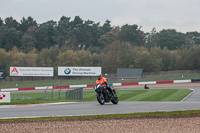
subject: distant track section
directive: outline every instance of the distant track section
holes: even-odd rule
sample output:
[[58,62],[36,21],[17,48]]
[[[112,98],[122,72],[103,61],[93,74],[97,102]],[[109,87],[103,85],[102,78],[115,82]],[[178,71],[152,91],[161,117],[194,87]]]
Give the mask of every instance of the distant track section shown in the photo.
[[[85,88],[94,87],[94,84],[85,84],[83,85],[72,85],[56,86],[48,86],[38,87],[34,87],[18,88],[14,88],[0,89],[0,92],[20,91],[31,90],[43,90],[47,88],[48,87],[50,89],[59,89],[64,88],[62,89],[67,88]],[[177,80],[161,81],[154,81],[140,82],[136,82],[120,83],[111,83],[108,85],[113,86],[121,86],[136,85],[143,85],[148,84],[146,85],[155,84],[169,84],[184,83],[190,83],[196,81],[194,82],[199,81],[200,81],[200,79],[192,79],[188,80]]]

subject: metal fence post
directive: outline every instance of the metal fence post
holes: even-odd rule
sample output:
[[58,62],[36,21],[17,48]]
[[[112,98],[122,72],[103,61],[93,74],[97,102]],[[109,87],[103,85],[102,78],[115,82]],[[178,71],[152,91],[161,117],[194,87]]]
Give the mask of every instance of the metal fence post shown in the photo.
[[67,90],[66,93],[66,100],[83,100],[83,88],[78,88],[71,90]]
[[60,92],[62,88],[60,88],[59,91],[59,101],[60,99]]
[[53,89],[52,87],[51,96],[51,100],[53,100]]
[[47,96],[46,92],[49,87],[49,86],[45,89],[44,94],[44,100],[47,100]]

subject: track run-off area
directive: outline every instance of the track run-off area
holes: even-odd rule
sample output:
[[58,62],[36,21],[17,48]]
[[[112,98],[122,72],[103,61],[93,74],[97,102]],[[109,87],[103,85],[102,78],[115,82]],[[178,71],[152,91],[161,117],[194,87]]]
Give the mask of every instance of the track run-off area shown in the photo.
[[[173,111],[196,110],[200,110],[200,83],[182,83],[178,84],[171,84],[153,85],[149,85],[150,89],[158,89],[177,88],[175,89],[181,88],[191,89],[195,90],[191,94],[181,101],[179,102],[133,102],[119,101],[118,105],[114,105],[111,103],[107,103],[104,105],[100,105],[97,101],[93,102],[72,102],[50,103],[39,104],[17,105],[0,105],[0,119],[15,118],[27,118],[42,117],[65,116],[71,116],[90,115],[113,114],[135,113],[142,112],[158,112]],[[142,89],[143,85],[138,86],[134,85],[135,86],[126,86],[126,88],[133,89]],[[116,87],[116,89],[120,89],[120,87]],[[125,88],[124,85],[123,88]]]

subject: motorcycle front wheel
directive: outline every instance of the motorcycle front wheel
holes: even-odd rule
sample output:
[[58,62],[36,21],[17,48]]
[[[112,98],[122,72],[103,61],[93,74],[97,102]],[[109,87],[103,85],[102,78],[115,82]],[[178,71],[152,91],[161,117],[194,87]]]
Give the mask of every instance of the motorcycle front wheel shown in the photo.
[[118,102],[118,95],[117,97],[116,92],[114,88],[113,91],[114,94],[112,95],[114,95],[112,100],[110,101],[114,104],[118,104],[119,100]]
[[97,94],[97,101],[102,105],[106,104],[105,103],[105,99],[103,95],[104,94],[98,93]]

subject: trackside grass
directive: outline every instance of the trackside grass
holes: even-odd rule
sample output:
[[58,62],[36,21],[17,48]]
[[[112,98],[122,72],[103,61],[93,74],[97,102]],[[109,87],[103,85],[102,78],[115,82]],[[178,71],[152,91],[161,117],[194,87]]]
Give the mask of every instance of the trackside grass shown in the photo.
[[77,120],[91,118],[91,119],[95,118],[99,119],[97,118],[112,118],[129,117],[143,117],[160,116],[170,116],[193,115],[200,114],[200,110],[191,110],[189,111],[180,111],[164,112],[151,112],[139,113],[135,113],[119,114],[113,114],[97,115],[92,115],[76,116],[64,116],[48,117],[44,117],[28,118],[20,118],[4,119],[0,119],[0,123],[2,121],[17,121],[15,122],[19,121],[34,120],[47,120],[51,119],[49,120],[56,119],[63,119],[67,120],[67,119],[71,120],[72,119],[74,120],[79,119]]
[[[120,101],[181,101],[183,99],[192,92],[193,92],[193,90],[185,89],[151,89],[147,90],[116,90],[119,100]],[[96,101],[96,94],[95,92],[87,91],[89,92],[85,92],[84,99],[86,101]]]
[[[189,89],[150,89],[148,90],[116,90],[117,96],[118,94],[119,101],[180,101],[190,94],[193,91]],[[58,92],[54,92],[54,95],[52,100],[50,94],[48,94],[49,96],[47,100],[44,100],[44,93],[21,93],[11,94],[12,99],[11,102],[12,103],[0,103],[0,105],[4,105],[11,104],[9,105],[16,104],[32,104],[43,103],[58,102],[62,102],[79,101],[77,100],[65,100],[65,92],[61,92],[60,99],[59,101],[58,96]],[[82,100],[78,102],[85,101],[97,101],[96,98],[96,92],[94,91],[84,91],[83,96],[83,100]],[[19,99],[14,99],[17,98]]]

